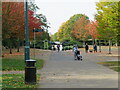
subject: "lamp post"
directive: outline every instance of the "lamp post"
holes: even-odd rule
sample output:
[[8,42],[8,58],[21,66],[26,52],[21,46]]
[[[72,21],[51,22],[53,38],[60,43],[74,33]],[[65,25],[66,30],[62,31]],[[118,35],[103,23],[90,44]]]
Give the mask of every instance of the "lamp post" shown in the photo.
[[29,37],[28,24],[28,4],[27,0],[25,0],[24,7],[25,5],[24,9],[25,7],[25,14],[24,12],[25,18],[25,61],[30,59],[30,52],[29,41]]
[[35,64],[36,60],[34,60],[30,59],[30,52],[29,39],[28,23],[28,2],[29,1],[25,0],[24,4],[24,8],[25,12],[24,10],[25,22],[25,65],[26,63],[25,72],[25,83],[30,84],[36,84],[36,69]]
[[[34,60],[35,58],[35,39],[36,35],[35,37],[35,31],[34,32]],[[35,30],[35,27],[34,29]]]
[[34,60],[35,58],[35,46],[36,36],[36,32],[43,32],[45,30],[41,29],[34,29],[36,28],[33,29],[34,35]]
[[24,8],[25,12],[24,10],[25,22],[25,65],[26,63],[25,72],[25,83],[30,84],[28,83],[32,84],[30,83],[35,84],[36,84],[36,67],[34,65],[36,61],[37,60],[34,60],[30,59],[30,52],[29,39],[28,23],[28,2],[29,1],[25,0],[24,4]]

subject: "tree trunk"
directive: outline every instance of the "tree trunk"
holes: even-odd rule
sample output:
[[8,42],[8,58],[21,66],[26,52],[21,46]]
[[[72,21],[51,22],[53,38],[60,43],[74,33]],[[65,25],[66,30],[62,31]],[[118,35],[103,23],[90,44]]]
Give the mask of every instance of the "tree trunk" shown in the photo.
[[10,44],[10,54],[12,54],[12,46]]
[[85,47],[85,41],[83,39],[83,47]]
[[106,47],[108,45],[108,41],[106,39]]
[[20,46],[20,42],[18,40],[17,47],[17,52],[21,51],[19,49]]
[[12,44],[11,40],[8,40],[9,49],[10,49],[9,53],[12,54]]
[[93,39],[92,38],[92,44],[94,48],[94,46],[95,40]]
[[111,40],[109,40],[109,54],[111,54]]
[[116,46],[118,46],[118,43],[116,39]]
[[101,44],[99,39],[99,52],[101,52]]
[[17,52],[20,52],[19,47],[17,48]]

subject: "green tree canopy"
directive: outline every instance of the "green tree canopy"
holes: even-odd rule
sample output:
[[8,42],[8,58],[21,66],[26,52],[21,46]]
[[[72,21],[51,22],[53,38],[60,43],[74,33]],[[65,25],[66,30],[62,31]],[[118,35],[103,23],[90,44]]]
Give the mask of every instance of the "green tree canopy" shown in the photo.
[[72,31],[75,23],[77,20],[83,16],[86,16],[84,17],[88,19],[88,17],[83,14],[76,14],[71,17],[70,18],[70,19],[62,24],[59,29],[57,34],[58,38],[57,38],[59,41],[72,40],[74,39]]
[[95,9],[97,9],[97,13],[95,17],[98,22],[98,29],[97,29],[99,34],[99,38],[109,40],[113,39],[116,40],[118,36],[119,32],[118,34],[119,26],[119,14],[118,14],[120,11],[118,7],[118,2],[100,2],[96,3],[97,8]]

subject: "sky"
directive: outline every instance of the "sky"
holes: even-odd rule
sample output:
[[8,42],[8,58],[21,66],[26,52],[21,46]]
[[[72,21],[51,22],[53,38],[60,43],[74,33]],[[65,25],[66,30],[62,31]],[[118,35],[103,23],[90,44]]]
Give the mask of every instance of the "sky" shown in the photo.
[[84,14],[88,16],[90,20],[94,20],[94,16],[97,12],[96,10],[96,6],[95,2],[98,2],[98,0],[35,0],[35,2],[40,9],[36,12],[39,13],[41,13],[46,16],[47,19],[50,24],[51,29],[50,27],[48,30],[48,32],[51,34],[53,34],[57,32],[62,23],[68,21],[66,20],[70,20],[68,19],[75,14]]

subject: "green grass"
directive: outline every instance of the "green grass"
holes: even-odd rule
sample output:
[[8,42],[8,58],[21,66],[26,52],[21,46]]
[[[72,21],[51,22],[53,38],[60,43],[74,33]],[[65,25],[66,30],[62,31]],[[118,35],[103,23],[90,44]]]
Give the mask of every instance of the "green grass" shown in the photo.
[[[33,88],[37,88],[37,84],[25,84],[24,79],[24,75],[22,74],[3,74],[2,78],[3,82],[2,80],[3,85],[2,83],[2,88]],[[41,74],[37,74],[37,83],[39,81],[40,75]],[[9,89],[7,89],[7,90],[8,90]]]
[[120,72],[120,67],[112,67],[111,69],[116,70],[114,71]]
[[[8,90],[8,88],[12,90],[12,88],[37,88],[37,84],[35,85],[29,84],[25,84],[24,78],[24,74],[2,74],[4,75],[0,76],[0,80],[2,77],[2,84],[0,81],[0,87],[5,88],[2,90]],[[2,59],[2,70],[5,71],[13,71],[11,70],[16,71],[20,71],[25,70],[25,64],[24,55],[20,55],[12,54],[10,55],[5,55]],[[36,61],[35,65],[37,69],[37,70],[42,68],[44,63],[44,61],[40,59],[35,59]],[[37,83],[40,79],[40,74],[37,74]]]
[[106,62],[101,62],[98,64],[102,64],[106,66],[120,66],[120,62],[116,61],[110,61]]
[[1,90],[2,86],[2,75],[0,75],[0,90]]
[[[18,70],[24,70],[25,68],[25,63],[23,59],[17,58],[19,59],[15,58],[3,58],[2,61],[2,70],[4,71],[8,71],[15,70],[18,71],[16,70],[20,71]],[[36,60],[36,65],[37,69],[41,69],[43,67],[44,61],[42,60]]]
[[118,61],[109,61],[107,62],[100,62],[97,64],[101,64],[110,68],[111,69],[113,69],[115,71],[120,72],[120,62]]

